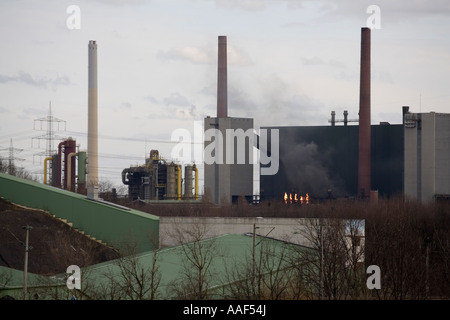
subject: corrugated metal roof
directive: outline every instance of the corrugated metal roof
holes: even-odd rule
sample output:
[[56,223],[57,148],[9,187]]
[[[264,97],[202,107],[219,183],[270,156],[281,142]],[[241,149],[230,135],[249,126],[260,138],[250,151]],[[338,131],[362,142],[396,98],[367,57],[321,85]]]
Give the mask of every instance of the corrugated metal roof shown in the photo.
[[[172,282],[183,277],[184,267],[187,261],[186,253],[182,249],[192,245],[199,247],[211,257],[210,274],[208,281],[208,287],[211,288],[226,286],[230,280],[225,277],[227,271],[232,269],[239,265],[251,264],[253,249],[253,238],[251,234],[246,235],[240,234],[228,234],[177,246],[164,248],[159,250],[146,252],[135,256],[135,261],[144,272],[150,272],[155,254],[157,255],[157,264],[161,276],[161,280],[158,291],[163,299],[175,298],[168,293],[169,286]],[[111,285],[111,277],[121,279],[121,271],[118,259],[87,267],[81,270],[82,278],[82,289],[88,286],[91,288]],[[275,258],[281,257],[283,250],[290,247],[299,247],[282,241],[256,236],[255,243],[257,261],[259,261],[259,254],[264,246],[270,246],[270,257]],[[18,286],[23,285],[23,272],[15,270],[15,281]],[[57,279],[64,279],[65,274],[61,274],[53,277]],[[59,283],[65,285],[65,280]]]

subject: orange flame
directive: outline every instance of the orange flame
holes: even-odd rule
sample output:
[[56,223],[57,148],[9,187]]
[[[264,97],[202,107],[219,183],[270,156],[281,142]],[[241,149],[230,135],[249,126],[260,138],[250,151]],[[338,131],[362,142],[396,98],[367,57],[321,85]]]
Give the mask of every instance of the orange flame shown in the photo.
[[292,203],[309,204],[310,200],[309,194],[307,192],[305,196],[300,195],[300,196],[296,193],[292,194],[292,193],[287,194],[287,192],[285,192],[283,198],[285,203],[287,204],[289,199],[289,203]]

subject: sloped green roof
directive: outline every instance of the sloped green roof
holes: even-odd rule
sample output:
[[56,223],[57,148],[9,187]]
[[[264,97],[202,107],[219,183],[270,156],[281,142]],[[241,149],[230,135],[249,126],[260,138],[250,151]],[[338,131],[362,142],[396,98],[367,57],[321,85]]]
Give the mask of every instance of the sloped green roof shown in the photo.
[[[142,253],[135,256],[135,260],[139,267],[146,272],[150,272],[155,254],[156,256],[156,261],[161,277],[161,281],[158,288],[159,297],[165,299],[174,298],[168,290],[172,282],[183,277],[184,265],[187,260],[186,253],[182,251],[186,246],[193,245],[201,246],[204,252],[208,251],[211,258],[210,272],[211,276],[208,280],[208,286],[210,289],[226,286],[230,281],[225,275],[229,270],[233,270],[238,264],[243,265],[252,263],[253,243],[253,239],[252,235],[235,234],[227,234],[220,236],[202,240],[188,244],[165,248],[158,250]],[[90,289],[95,288],[106,287],[111,284],[110,278],[121,279],[121,270],[119,264],[120,259],[118,259],[86,267],[81,270],[82,278],[81,285],[85,295],[89,298],[95,298],[88,293]],[[259,255],[263,246],[269,245],[271,249],[270,257],[276,259],[282,257],[283,250],[292,247],[299,247],[299,246],[277,240],[257,236],[255,240],[255,256],[259,261]],[[65,285],[65,273],[54,277],[59,285]],[[23,274],[18,270],[17,275],[19,280],[21,273],[23,278]],[[23,282],[18,281],[21,285]]]
[[[228,281],[225,276],[228,271],[234,269],[238,263],[239,265],[251,264],[253,249],[253,239],[252,235],[233,234],[227,234],[222,236],[201,240],[195,244],[203,246],[204,251],[209,250],[212,257],[210,268],[210,274],[212,275],[208,281],[208,287],[211,288],[227,285]],[[167,298],[171,298],[167,291],[171,282],[181,278],[184,270],[184,264],[187,260],[186,254],[183,250],[183,245],[180,245],[141,254],[135,257],[144,270],[150,271],[155,254],[157,254],[156,260],[161,276],[161,280],[158,291]],[[92,284],[100,285],[109,281],[105,275],[120,277],[120,268],[116,260],[99,264],[86,268],[83,272],[87,273],[88,281]],[[288,246],[298,246],[286,243],[282,241],[266,238],[256,237],[256,247],[255,253],[258,261],[262,243],[271,245],[271,257],[276,259],[282,256],[282,251]],[[194,243],[184,245],[185,246],[193,245]]]
[[124,241],[134,240],[137,244],[137,249],[140,253],[158,248],[159,222],[159,217],[143,212],[100,200],[90,200],[84,195],[28,180],[5,174],[0,172],[0,196],[7,200],[17,204],[31,208],[45,210],[59,218],[65,219],[76,228],[97,239],[113,247]]

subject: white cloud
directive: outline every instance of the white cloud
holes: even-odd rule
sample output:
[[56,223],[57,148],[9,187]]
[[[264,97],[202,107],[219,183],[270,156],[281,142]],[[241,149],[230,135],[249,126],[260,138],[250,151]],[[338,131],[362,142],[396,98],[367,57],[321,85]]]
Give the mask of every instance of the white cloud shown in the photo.
[[230,9],[242,9],[248,11],[257,11],[264,10],[267,6],[267,1],[263,0],[215,0],[215,4],[219,7]]
[[[186,46],[188,47],[174,48],[167,51],[159,51],[156,56],[161,59],[176,60],[183,60],[191,62],[195,64],[217,64],[217,47],[208,46],[198,47]],[[246,53],[242,50],[240,50],[235,47],[231,45],[227,44],[227,59],[228,65],[239,65],[241,66],[251,64],[250,59]]]
[[211,64],[215,62],[214,58],[213,51],[208,49],[203,48],[191,47],[184,47],[180,48],[174,48],[167,51],[158,51],[157,57],[162,59],[177,60],[185,60],[189,61],[193,63],[206,64]]
[[184,96],[179,93],[175,92],[176,93],[172,93],[169,97],[165,97],[163,100],[164,104],[168,105],[177,106],[183,106],[190,105],[190,103],[188,99]]
[[13,76],[3,75],[0,74],[0,83],[17,82],[37,87],[47,88],[48,84],[55,90],[57,86],[63,85],[66,86],[72,84],[68,76],[64,75],[63,76],[57,75],[53,78],[51,78],[40,76],[34,76],[27,72],[19,71],[17,75]]

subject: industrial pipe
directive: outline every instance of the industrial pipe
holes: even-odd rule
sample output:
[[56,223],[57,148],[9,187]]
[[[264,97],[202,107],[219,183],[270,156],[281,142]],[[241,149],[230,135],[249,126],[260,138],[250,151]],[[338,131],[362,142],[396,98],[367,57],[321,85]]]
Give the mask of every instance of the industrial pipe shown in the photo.
[[195,170],[195,192],[194,197],[195,195],[195,200],[198,200],[198,169],[194,163],[193,168],[194,172]]
[[79,151],[77,156],[78,160],[78,164],[77,185],[77,192],[82,194],[86,194],[86,152],[84,151]]
[[182,188],[181,185],[181,165],[177,165],[177,171],[178,169],[177,176],[177,200],[181,200],[181,192]]
[[361,50],[360,73],[360,90],[359,115],[358,170],[358,196],[361,198],[370,198],[371,184],[371,64],[371,29],[364,26],[361,30]]
[[227,36],[218,36],[218,70],[217,93],[217,118],[226,118],[227,116],[227,55]]
[[90,199],[98,199],[98,97],[97,74],[97,46],[96,41],[90,39],[88,47],[88,149],[87,153],[88,161],[87,188],[87,197]]
[[61,188],[61,175],[62,161],[61,155],[62,151],[61,150],[63,145],[65,145],[65,141],[63,141],[58,144],[58,174],[59,172],[58,176],[59,178],[57,182],[56,183],[56,187]]
[[50,157],[46,157],[44,160],[44,184],[47,184],[47,161],[49,161],[50,159],[50,161],[54,158]]
[[72,191],[71,188],[72,188],[71,181],[72,183],[71,178],[72,162],[72,157],[78,155],[78,153],[74,152],[70,153],[69,153],[68,157],[67,166],[67,190]]

